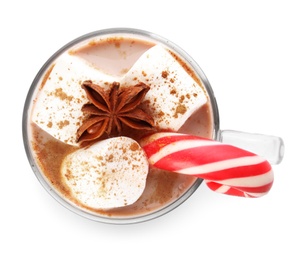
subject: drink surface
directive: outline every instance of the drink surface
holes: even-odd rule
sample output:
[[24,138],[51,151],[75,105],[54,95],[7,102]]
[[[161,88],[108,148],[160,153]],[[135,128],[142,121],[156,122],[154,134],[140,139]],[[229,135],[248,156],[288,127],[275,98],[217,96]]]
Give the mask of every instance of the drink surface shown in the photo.
[[[81,208],[88,211],[105,216],[114,217],[127,217],[138,216],[151,213],[168,205],[184,194],[196,181],[195,177],[154,169],[150,169],[148,175],[145,189],[141,197],[134,203],[128,206],[111,209],[100,209],[90,208],[75,199],[70,190],[62,180],[61,173],[61,164],[66,155],[80,148],[71,146],[57,140],[42,130],[34,123],[29,123],[29,128],[31,135],[31,143],[35,158],[44,176],[53,188],[67,200]],[[74,55],[76,55],[88,61],[95,67],[105,73],[118,78],[123,76],[133,65],[141,55],[155,44],[141,39],[122,37],[118,36],[99,40],[91,40],[83,45],[69,51]],[[213,123],[211,106],[209,101],[191,116],[179,130],[179,132],[197,135],[210,138],[212,137],[213,129]],[[126,128],[122,134],[130,137],[138,141],[147,132],[130,130]],[[191,75],[196,75],[185,63],[182,64]],[[39,88],[41,90],[45,81],[43,79]],[[39,99],[39,92],[38,90],[34,99]],[[193,76],[196,81],[199,77]],[[202,82],[198,83],[202,88]]]

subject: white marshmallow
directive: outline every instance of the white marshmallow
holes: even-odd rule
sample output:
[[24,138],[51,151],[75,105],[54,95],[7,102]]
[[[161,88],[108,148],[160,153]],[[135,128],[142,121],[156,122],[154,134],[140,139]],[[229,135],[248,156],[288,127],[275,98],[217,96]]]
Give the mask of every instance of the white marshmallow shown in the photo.
[[64,53],[56,62],[52,70],[35,102],[32,118],[37,125],[55,138],[70,145],[78,146],[76,139],[76,134],[79,127],[83,122],[84,116],[81,110],[82,106],[88,102],[85,92],[81,87],[81,83],[85,80],[91,80],[105,89],[109,88],[110,84],[115,81],[120,82],[120,87],[127,87],[143,82],[151,87],[147,93],[143,102],[146,112],[152,116],[156,127],[167,130],[177,131],[193,113],[206,103],[207,97],[203,89],[193,79],[181,65],[166,49],[159,45],[156,45],[145,52],[137,61],[122,79],[112,77],[103,73],[84,60],[76,56]]
[[105,209],[125,206],[134,203],[141,195],[145,187],[146,179],[148,172],[148,162],[145,153],[135,140],[125,137],[118,137],[101,141],[85,149],[80,149],[75,152],[68,155],[64,160],[61,167],[61,172],[63,180],[71,190],[75,198],[76,198],[86,206],[99,209]]
[[128,86],[137,84],[139,82],[143,82],[151,87],[143,101],[147,110],[153,118],[156,126],[162,129],[168,129],[174,131],[178,131],[179,129],[192,114],[207,102],[207,97],[204,89],[193,79],[176,59],[166,49],[159,45],[156,45],[145,52],[123,78],[121,81],[121,86]]
[[68,144],[77,146],[76,139],[76,134],[77,130],[83,121],[83,114],[81,110],[83,104],[88,102],[85,92],[81,87],[81,83],[86,80],[91,80],[96,84],[98,84],[105,88],[109,86],[107,83],[112,83],[114,79],[98,70],[84,60],[78,57],[64,53],[56,61],[53,68],[35,102],[33,110],[32,119],[39,127],[57,139]]

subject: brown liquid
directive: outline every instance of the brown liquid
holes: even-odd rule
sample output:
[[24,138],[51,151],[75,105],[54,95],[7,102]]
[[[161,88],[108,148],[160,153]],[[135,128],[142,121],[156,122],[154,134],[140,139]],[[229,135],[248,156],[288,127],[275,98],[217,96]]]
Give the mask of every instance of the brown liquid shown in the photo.
[[[104,216],[121,217],[129,217],[147,214],[157,210],[171,203],[184,194],[193,184],[197,179],[194,177],[154,169],[150,169],[148,176],[145,190],[141,197],[134,204],[124,207],[107,210],[92,209],[83,205],[75,199],[69,189],[62,180],[60,171],[61,163],[64,157],[79,148],[70,146],[58,141],[44,132],[37,126],[33,122],[30,125],[32,136],[32,148],[35,154],[37,163],[41,171],[53,188],[57,190],[65,198],[81,208]],[[99,41],[92,41],[81,48],[76,50],[70,50],[73,54],[78,55],[90,61],[97,67],[107,73],[117,76],[121,76],[128,71],[138,58],[149,48],[155,44],[146,41],[118,37]],[[178,132],[193,134],[211,138],[213,126],[211,106],[208,102],[202,108],[189,118],[187,122],[182,127]],[[141,137],[137,131],[128,132],[123,133],[137,140]],[[188,71],[188,65],[183,64]]]

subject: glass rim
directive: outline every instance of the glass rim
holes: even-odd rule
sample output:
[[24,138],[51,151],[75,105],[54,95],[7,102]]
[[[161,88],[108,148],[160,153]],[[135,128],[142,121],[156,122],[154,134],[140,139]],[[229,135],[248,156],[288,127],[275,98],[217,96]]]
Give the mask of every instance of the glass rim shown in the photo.
[[206,76],[198,64],[194,61],[192,57],[176,44],[161,36],[144,30],[131,28],[109,28],[95,31],[85,34],[69,42],[54,53],[44,64],[38,72],[31,85],[27,94],[24,105],[22,119],[22,133],[24,146],[28,160],[34,173],[39,181],[48,193],[63,206],[73,212],[83,217],[99,222],[110,224],[131,224],[143,222],[157,218],[171,211],[182,204],[185,201],[193,194],[203,181],[202,179],[197,179],[183,195],[164,207],[150,213],[136,216],[118,217],[107,217],[104,215],[100,215],[89,212],[73,204],[61,196],[48,182],[40,171],[38,166],[36,166],[34,156],[30,148],[28,128],[29,110],[33,95],[40,80],[54,60],[66,51],[77,44],[94,37],[101,36],[105,36],[113,34],[124,34],[143,37],[147,39],[160,43],[170,48],[186,61],[193,69],[207,90],[211,105],[213,120],[213,131],[212,135],[214,140],[217,140],[219,132],[219,113],[217,103],[211,86]]

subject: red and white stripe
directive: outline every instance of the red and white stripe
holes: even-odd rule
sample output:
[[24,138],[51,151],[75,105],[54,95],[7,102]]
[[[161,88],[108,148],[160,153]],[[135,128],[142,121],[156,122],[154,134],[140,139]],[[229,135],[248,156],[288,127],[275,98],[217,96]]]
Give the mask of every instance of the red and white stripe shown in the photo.
[[178,173],[192,175],[204,179],[208,187],[214,191],[226,194],[247,197],[259,197],[266,194],[270,189],[273,183],[273,172],[270,164],[264,158],[245,150],[226,144],[196,136],[174,133],[163,132],[150,135],[142,139],[140,143],[146,153],[150,163],[153,167]]

